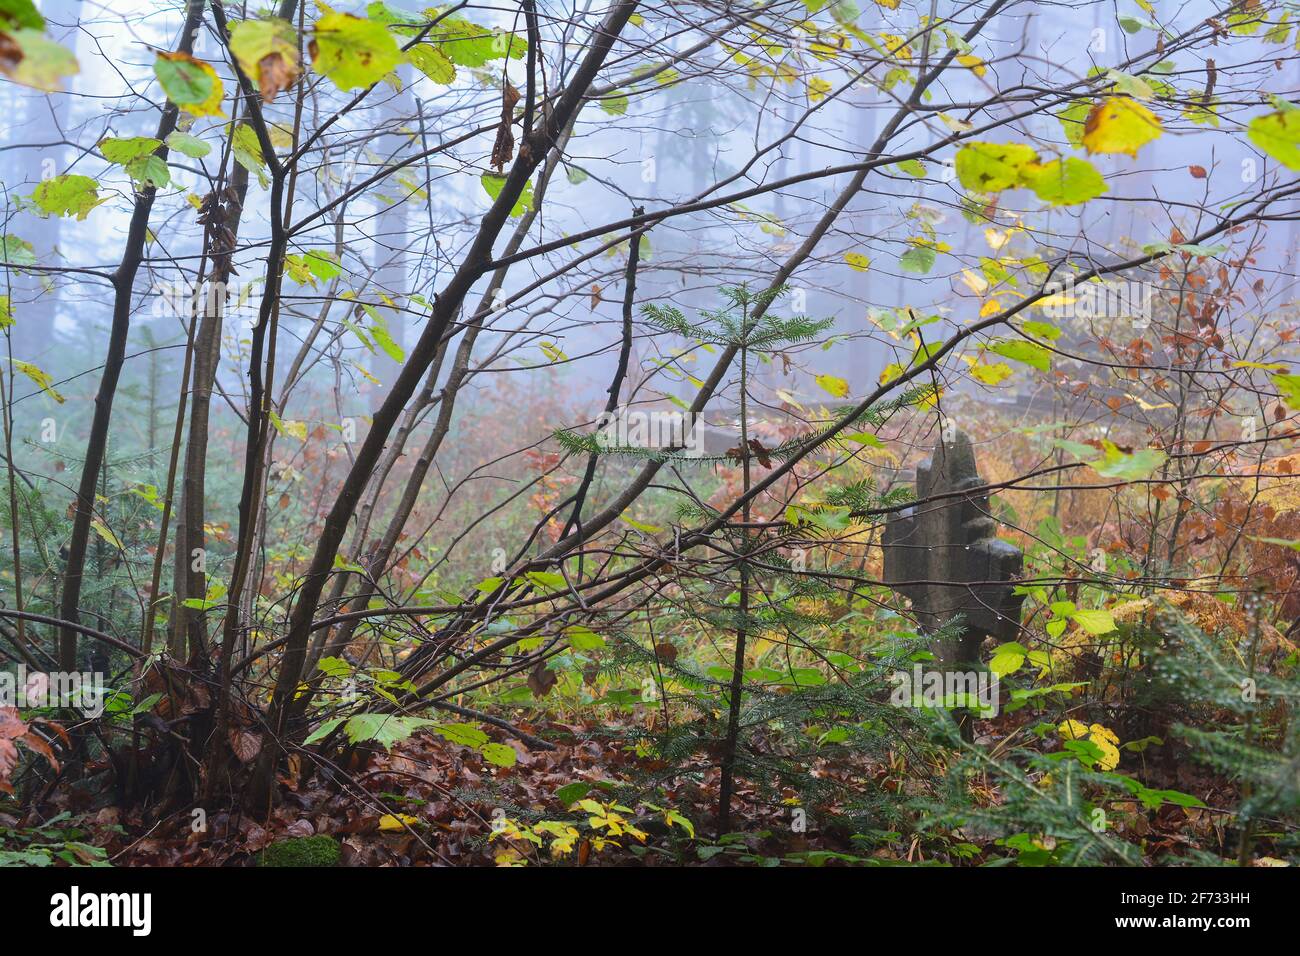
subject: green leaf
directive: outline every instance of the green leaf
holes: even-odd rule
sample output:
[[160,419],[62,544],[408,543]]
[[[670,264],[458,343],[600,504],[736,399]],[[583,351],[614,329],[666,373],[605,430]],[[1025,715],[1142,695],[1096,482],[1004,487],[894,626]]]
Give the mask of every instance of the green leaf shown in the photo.
[[1247,133],[1249,140],[1265,153],[1292,170],[1300,170],[1300,110],[1283,110],[1255,118],[1248,126]]
[[611,96],[601,97],[599,101],[600,106],[603,111],[612,116],[621,116],[626,114],[629,106],[629,97],[625,94],[616,94]]
[[266,171],[266,163],[263,157],[262,148],[255,131],[247,124],[241,123],[233,130],[231,145],[233,154],[237,162],[247,170],[257,176],[260,184],[265,188],[270,181]]
[[372,740],[388,749],[394,744],[412,735],[417,729],[434,724],[432,720],[391,714],[357,714],[348,719],[344,730],[350,742],[354,744]]
[[582,625],[573,625],[564,629],[563,633],[573,648],[579,651],[588,651],[601,649],[607,646],[605,638]]
[[1110,612],[1103,610],[1079,610],[1067,615],[1070,619],[1080,626],[1083,630],[1092,635],[1101,635],[1116,630],[1116,625]]
[[1300,540],[1295,540],[1283,538],[1256,536],[1247,535],[1246,537],[1250,540],[1281,547],[1300,552]]
[[124,166],[135,160],[152,155],[162,144],[160,140],[149,137],[132,137],[119,139],[107,138],[101,141],[99,145],[101,151],[107,160],[112,163]]
[[786,508],[785,517],[789,524],[797,526],[809,524],[828,532],[844,531],[848,526],[851,509],[846,506],[820,507],[813,508],[796,505],[791,505]]
[[440,50],[425,43],[421,43],[407,51],[406,55],[410,63],[433,82],[442,85],[451,84],[456,78],[456,67],[447,55]]
[[1075,148],[1081,148],[1085,129],[1085,122],[1092,108],[1091,102],[1087,100],[1080,100],[1074,102],[1067,108],[1058,112],[1056,116],[1061,125],[1069,144]]
[[327,720],[315,729],[303,742],[304,746],[309,745],[323,739],[327,736],[336,728],[345,721],[348,720],[347,716],[342,716]]
[[1051,362],[1051,353],[1047,348],[1035,342],[1019,340],[1001,340],[990,345],[989,350],[1004,357],[1030,366],[1044,372],[1049,371]]
[[367,87],[381,80],[402,61],[402,54],[395,39],[384,24],[343,13],[330,12],[324,15],[315,24],[313,41],[310,47],[313,69],[329,78],[342,91]]
[[89,177],[76,174],[63,174],[41,182],[36,188],[30,198],[39,210],[47,216],[52,215],[61,217],[75,215],[78,221],[84,220],[91,210],[104,201],[99,198],[96,181]]
[[435,733],[452,743],[477,749],[488,743],[489,739],[486,733],[473,725],[462,723],[448,723],[446,724],[434,724],[430,729]]
[[528,45],[524,38],[505,31],[486,28],[460,17],[451,16],[441,19],[428,36],[454,65],[470,67],[481,67],[491,60],[505,58],[520,59],[525,56]]
[[629,525],[648,534],[655,534],[664,531],[662,527],[638,521],[625,513],[619,517]]
[[34,4],[33,0],[0,0],[0,26],[6,30],[14,28],[27,28],[35,30],[45,30],[45,20]]
[[[534,199],[532,182],[528,181],[525,185],[509,214],[512,219],[521,216],[524,212],[533,208]],[[494,201],[499,197],[506,183],[506,178],[489,173],[483,173],[480,180],[484,190]]]
[[588,795],[592,789],[592,785],[585,782],[574,782],[560,787],[555,791],[555,795],[566,808],[570,807],[575,803]]
[[1027,175],[1027,180],[1034,193],[1042,200],[1056,206],[1081,204],[1107,192],[1107,186],[1103,178],[1093,165],[1085,160],[1069,157],[1063,161],[1056,160],[1034,168]]
[[125,166],[125,171],[138,185],[146,185],[158,188],[164,188],[170,181],[170,172],[165,160],[161,156],[149,155],[132,161]]
[[1028,653],[1027,649],[1017,642],[1010,642],[999,645],[995,650],[994,655],[988,667],[1000,678],[1016,672],[1023,664]]
[[514,766],[517,760],[517,754],[512,746],[494,742],[485,744],[479,748],[482,755],[489,763],[502,767],[509,767]]
[[1022,323],[1021,328],[1025,333],[1036,338],[1052,341],[1058,339],[1062,334],[1060,329],[1048,322],[1030,320]]
[[526,578],[535,585],[543,590],[550,591],[566,590],[568,586],[563,575],[552,572],[530,571],[525,574]]
[[220,105],[224,92],[223,84],[210,64],[182,52],[170,53],[158,51],[154,65],[154,72],[168,99],[190,113],[197,116],[222,115]]
[[936,252],[933,248],[923,245],[913,245],[899,260],[899,266],[906,272],[924,275],[930,272],[936,260]]
[[1103,439],[1104,457],[1098,461],[1090,462],[1091,466],[1099,475],[1133,481],[1147,478],[1163,464],[1167,457],[1166,453],[1157,449],[1145,449],[1131,453],[1124,453],[1115,444]]
[[338,678],[343,678],[347,677],[351,674],[353,669],[351,664],[347,661],[341,658],[335,657],[323,657],[318,663],[318,668],[328,676]]
[[166,139],[167,146],[186,156],[193,158],[200,158],[211,152],[211,145],[192,135],[174,130]]
[[972,142],[958,151],[955,162],[955,169],[961,184],[967,189],[982,193],[996,192],[1021,186],[1025,169],[1028,165],[1037,163],[1038,155],[1032,147],[1024,144],[1002,144],[986,142]]
[[1281,397],[1287,406],[1293,409],[1300,409],[1300,375],[1294,374],[1276,373],[1269,376],[1270,380],[1278,389]]
[[399,364],[405,362],[406,354],[403,349],[392,337],[385,322],[381,318],[372,324],[369,330],[377,345],[395,362]]
[[687,818],[674,809],[669,809],[664,811],[665,822],[670,826],[679,826],[686,830],[691,839],[695,839],[695,829],[693,823]]
[[9,234],[0,237],[0,259],[6,264],[11,264],[17,266],[32,266],[37,262],[33,245],[17,236]]

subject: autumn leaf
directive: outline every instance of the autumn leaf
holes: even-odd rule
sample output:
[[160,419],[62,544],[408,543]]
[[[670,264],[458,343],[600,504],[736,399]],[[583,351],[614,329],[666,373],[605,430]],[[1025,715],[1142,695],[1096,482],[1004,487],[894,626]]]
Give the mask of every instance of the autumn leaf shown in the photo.
[[40,391],[52,398],[58,403],[62,404],[65,400],[63,396],[52,387],[53,379],[46,371],[31,363],[17,360],[13,360],[12,364],[20,372],[36,384]]
[[169,100],[185,111],[195,116],[222,116],[221,104],[224,94],[224,87],[214,68],[209,64],[183,52],[158,52],[154,64],[154,72]]
[[384,24],[343,13],[330,12],[316,22],[309,48],[313,69],[329,78],[342,91],[371,86],[392,71],[402,60],[402,55],[395,39]]
[[31,201],[42,213],[59,217],[74,216],[80,221],[84,220],[91,210],[106,200],[98,197],[98,184],[93,178],[77,174],[64,174],[42,181],[30,196]]
[[270,414],[270,421],[279,434],[293,437],[301,441],[306,442],[308,432],[307,423],[302,421],[290,421],[282,420],[273,410]]
[[1082,144],[1089,153],[1125,153],[1135,158],[1140,147],[1160,136],[1162,132],[1161,122],[1153,112],[1137,101],[1126,97],[1111,97],[1096,105],[1086,118]]
[[871,259],[867,256],[861,253],[855,252],[848,252],[843,255],[844,261],[852,268],[856,271],[863,272],[867,271],[871,264]]
[[1002,144],[976,141],[968,144],[958,151],[955,161],[955,169],[960,182],[967,189],[981,193],[996,192],[1017,187],[1022,184],[1026,167],[1038,162],[1038,155],[1032,147],[1024,144]]
[[243,20],[231,27],[230,48],[242,70],[258,88],[264,103],[271,103],[278,92],[289,89],[301,73],[296,31],[290,22],[277,18]]
[[261,750],[262,744],[262,735],[244,728],[231,728],[229,732],[229,741],[232,753],[244,764],[248,764],[255,760]]
[[63,89],[63,79],[79,73],[80,67],[74,55],[70,50],[47,38],[41,30],[25,27],[8,32],[0,31],[0,73],[17,83],[48,92],[57,92]]
[[815,381],[822,389],[833,396],[839,398],[843,398],[848,396],[850,391],[849,383],[844,379],[827,374],[816,375]]
[[543,660],[530,672],[526,684],[536,698],[544,698],[556,684],[558,679],[554,672],[550,671]]
[[1264,115],[1253,119],[1247,129],[1247,137],[1261,150],[1291,170],[1300,170],[1300,109],[1293,108]]

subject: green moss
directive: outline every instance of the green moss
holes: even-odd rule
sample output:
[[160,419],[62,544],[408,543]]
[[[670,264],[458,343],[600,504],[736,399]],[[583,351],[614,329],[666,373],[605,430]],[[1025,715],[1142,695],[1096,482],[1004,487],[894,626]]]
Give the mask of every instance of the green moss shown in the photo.
[[338,864],[341,854],[341,848],[334,839],[326,835],[290,838],[270,845],[258,855],[258,865],[266,867],[330,867]]

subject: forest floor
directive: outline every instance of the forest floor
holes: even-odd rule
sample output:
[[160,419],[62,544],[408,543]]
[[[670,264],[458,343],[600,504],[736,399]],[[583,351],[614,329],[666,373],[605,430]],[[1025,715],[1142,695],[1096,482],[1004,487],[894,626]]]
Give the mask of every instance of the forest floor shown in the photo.
[[[268,820],[237,811],[215,813],[199,828],[189,812],[150,822],[143,811],[101,808],[92,788],[60,790],[52,798],[52,810],[68,812],[84,843],[103,848],[114,866],[255,866],[264,848],[289,838],[327,834],[340,843],[342,866],[471,865],[558,863],[562,865],[817,865],[842,863],[979,865],[1012,854],[994,840],[957,832],[951,838],[969,849],[957,857],[930,837],[902,835],[864,845],[843,825],[817,823],[837,820],[836,805],[808,807],[806,832],[798,832],[795,791],[761,794],[741,780],[728,835],[717,838],[716,819],[719,777],[714,759],[703,751],[675,770],[621,742],[620,728],[606,720],[598,724],[548,722],[519,729],[555,743],[555,750],[532,748],[507,732],[489,728],[492,737],[518,753],[514,767],[493,766],[475,750],[420,731],[390,749],[357,748],[344,768],[304,756],[290,760],[291,773],[280,777],[279,801]],[[1165,805],[1153,813],[1126,802],[1112,805],[1115,833],[1142,846],[1147,859],[1176,856],[1189,847],[1225,849],[1225,828],[1231,821],[1213,808],[1233,805],[1237,796],[1230,784],[1172,758],[1143,763],[1142,776],[1151,785],[1173,786],[1202,798],[1209,809]],[[807,771],[854,794],[870,788],[900,802],[922,794],[941,767],[909,766],[905,752],[877,764],[832,748]],[[588,815],[577,803],[586,798],[616,809],[629,828],[621,834],[588,828],[561,854],[519,839],[497,839],[503,821],[580,823]],[[1034,722],[1024,711],[976,723],[979,742],[992,748]],[[973,780],[971,785],[989,805],[1000,801],[996,790]],[[621,730],[636,730],[635,716]],[[646,794],[643,803],[628,793]]]

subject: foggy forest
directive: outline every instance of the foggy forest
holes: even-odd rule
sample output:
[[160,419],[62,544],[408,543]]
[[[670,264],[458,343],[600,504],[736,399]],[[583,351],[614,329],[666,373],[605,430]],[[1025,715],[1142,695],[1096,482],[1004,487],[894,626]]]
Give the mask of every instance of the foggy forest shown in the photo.
[[54,870],[167,867],[880,868],[1288,868],[1300,862],[1300,433],[1300,5],[1290,0],[580,0],[478,0],[449,4],[201,0],[0,0],[0,865]]

